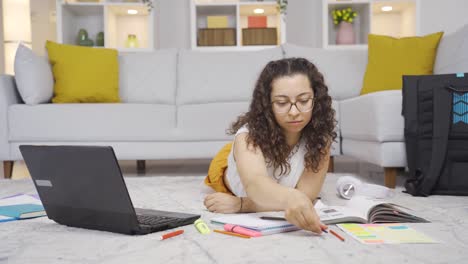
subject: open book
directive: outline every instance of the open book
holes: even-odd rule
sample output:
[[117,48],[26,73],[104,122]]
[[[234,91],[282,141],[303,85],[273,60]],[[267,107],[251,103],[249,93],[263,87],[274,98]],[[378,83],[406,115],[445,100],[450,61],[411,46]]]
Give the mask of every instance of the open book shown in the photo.
[[[321,220],[325,224],[350,223],[402,223],[429,222],[410,213],[411,210],[404,207],[389,203],[373,201],[363,197],[356,196],[350,200],[346,206],[328,206],[324,204],[319,200],[315,205],[315,209]],[[284,211],[278,212],[266,212],[228,215],[217,217],[210,220],[215,224],[230,224],[237,225],[257,231],[259,231],[264,235],[298,230],[299,228],[291,224],[284,219]],[[283,218],[282,220],[267,220],[260,218],[266,216],[270,217]]]
[[395,204],[384,202],[380,202],[360,196],[356,196],[349,200],[346,206],[326,206],[321,204],[315,208],[320,217],[321,221],[325,224],[348,223],[409,223],[428,222],[428,221],[412,214],[410,209]]

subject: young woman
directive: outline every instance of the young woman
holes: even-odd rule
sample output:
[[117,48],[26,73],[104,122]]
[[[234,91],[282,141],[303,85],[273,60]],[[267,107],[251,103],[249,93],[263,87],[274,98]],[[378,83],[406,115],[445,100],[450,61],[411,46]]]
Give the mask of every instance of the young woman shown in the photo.
[[334,130],[336,122],[335,113],[331,106],[331,100],[323,77],[314,64],[303,58],[290,58],[269,62],[261,73],[256,83],[249,111],[240,117],[232,125],[229,132],[235,135],[234,142],[227,145],[218,153],[211,163],[205,183],[217,192],[205,197],[204,204],[209,211],[220,213],[275,211],[285,210],[285,219],[301,228],[320,234],[324,227],[314,209],[313,203],[320,191],[328,168],[330,145],[336,137]]

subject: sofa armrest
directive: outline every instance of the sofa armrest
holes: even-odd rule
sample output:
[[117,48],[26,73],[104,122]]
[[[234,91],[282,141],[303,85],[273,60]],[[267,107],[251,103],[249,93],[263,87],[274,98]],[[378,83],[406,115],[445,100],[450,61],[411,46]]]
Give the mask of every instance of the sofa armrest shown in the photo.
[[390,90],[371,93],[356,97],[347,99],[340,101],[340,123],[341,135],[343,139],[350,139],[362,141],[379,142],[404,142],[404,119],[401,114],[402,104],[402,94],[401,90]]
[[13,76],[9,75],[0,75],[0,160],[10,160],[10,149],[8,141],[8,109],[10,105],[22,103],[21,98],[16,88],[16,84]]

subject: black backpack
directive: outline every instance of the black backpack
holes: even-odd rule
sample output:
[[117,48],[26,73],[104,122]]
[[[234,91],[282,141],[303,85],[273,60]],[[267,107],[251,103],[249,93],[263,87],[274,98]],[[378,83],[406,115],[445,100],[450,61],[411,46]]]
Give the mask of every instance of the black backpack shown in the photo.
[[404,130],[409,177],[406,181],[405,186],[407,192],[415,196],[427,196],[431,194],[446,195],[468,195],[468,74],[451,74],[415,76],[403,76],[403,102],[402,113],[405,121]]

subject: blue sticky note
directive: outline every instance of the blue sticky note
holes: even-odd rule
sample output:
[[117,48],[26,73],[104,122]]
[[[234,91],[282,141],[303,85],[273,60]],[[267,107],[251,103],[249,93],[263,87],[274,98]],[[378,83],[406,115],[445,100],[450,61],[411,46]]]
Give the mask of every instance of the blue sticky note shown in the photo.
[[459,78],[463,78],[464,77],[464,73],[456,73],[456,77]]
[[408,227],[403,225],[398,225],[396,226],[388,226],[389,229],[399,229],[397,230],[404,229],[408,229]]

